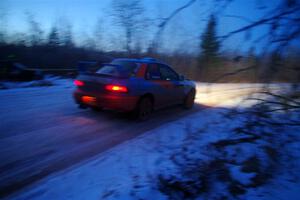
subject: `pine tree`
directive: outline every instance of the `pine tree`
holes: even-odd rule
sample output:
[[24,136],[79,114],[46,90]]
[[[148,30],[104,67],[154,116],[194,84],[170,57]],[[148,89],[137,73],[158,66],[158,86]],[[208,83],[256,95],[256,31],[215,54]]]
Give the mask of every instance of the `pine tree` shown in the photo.
[[219,50],[220,46],[219,42],[217,38],[216,31],[216,27],[217,23],[215,18],[212,14],[207,24],[206,30],[204,32],[201,37],[202,40],[201,45],[201,55],[200,57],[202,62],[210,62],[214,60],[218,55]]

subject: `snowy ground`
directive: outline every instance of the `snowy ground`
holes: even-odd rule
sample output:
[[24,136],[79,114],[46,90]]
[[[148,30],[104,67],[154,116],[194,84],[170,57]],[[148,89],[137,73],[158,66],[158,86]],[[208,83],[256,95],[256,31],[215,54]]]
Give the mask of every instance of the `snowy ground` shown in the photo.
[[20,88],[0,90],[0,147],[1,145],[0,154],[0,195],[10,193],[21,188],[50,174],[98,154],[114,146],[139,135],[160,125],[180,118],[203,109],[203,107],[198,105],[193,110],[187,111],[177,107],[173,109],[167,109],[157,112],[154,118],[144,123],[137,123],[123,114],[108,112],[95,113],[90,110],[79,110],[72,99],[72,92],[74,89],[72,80],[58,80],[52,80],[54,86],[46,87],[36,87]]
[[[240,139],[233,131],[249,120],[243,116],[231,117],[227,115],[231,108],[239,106],[243,110],[256,102],[244,102],[243,98],[253,92],[258,91],[263,87],[259,84],[198,84],[197,104],[192,111],[183,111],[179,108],[164,110],[156,114],[156,118],[146,123],[137,124],[123,117],[110,113],[95,114],[88,111],[82,111],[75,109],[69,94],[73,88],[69,80],[41,91],[37,88],[19,89],[0,91],[0,103],[2,112],[0,119],[4,125],[0,126],[1,161],[1,169],[6,169],[1,174],[1,183],[10,181],[14,177],[24,177],[30,173],[34,174],[44,170],[50,170],[50,175],[9,197],[8,199],[157,199],[167,199],[166,191],[162,191],[161,182],[158,177],[162,174],[166,176],[164,180],[176,176],[181,180],[187,179],[179,170],[180,163],[184,161],[185,156],[200,160],[201,166],[217,158],[225,158],[224,152],[212,147],[218,147],[226,141],[232,139]],[[285,150],[293,157],[294,162],[284,162],[285,157],[278,164],[281,168],[277,170],[278,175],[270,179],[268,183],[260,187],[247,187],[247,192],[238,197],[244,199],[294,199],[299,195],[298,188],[300,188],[299,178],[300,174],[297,170],[300,166],[299,157],[299,137],[296,133],[300,130],[296,128],[289,128],[284,136],[277,136],[281,141],[289,140]],[[256,172],[244,172],[242,163],[260,152],[260,146],[267,146],[262,139],[254,142],[248,142],[238,146],[221,148],[227,152],[225,156],[236,162],[226,163],[231,183],[244,186],[251,185]],[[226,196],[232,197],[226,188],[230,183],[215,180],[212,187],[214,195],[208,192],[202,195],[199,199],[221,198]],[[273,90],[284,90],[288,85],[273,85]],[[61,162],[70,162],[73,166],[64,170],[68,165],[60,167]],[[49,163],[59,163],[48,169]],[[32,97],[37,98],[32,107]],[[21,113],[12,112],[17,108]],[[208,174],[216,172],[207,170]]]

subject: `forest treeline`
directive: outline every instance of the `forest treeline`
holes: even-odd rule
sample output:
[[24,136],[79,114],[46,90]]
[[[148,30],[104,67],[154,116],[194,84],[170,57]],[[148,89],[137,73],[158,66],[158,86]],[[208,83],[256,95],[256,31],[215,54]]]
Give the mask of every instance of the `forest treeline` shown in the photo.
[[217,31],[218,23],[218,15],[214,13],[207,16],[207,23],[205,28],[199,36],[199,40],[194,40],[198,43],[199,49],[199,53],[186,53],[183,51],[165,51],[159,50],[159,46],[163,39],[162,35],[165,28],[175,15],[196,1],[197,0],[191,0],[181,7],[176,10],[167,17],[153,29],[157,30],[154,38],[149,43],[147,47],[142,47],[139,35],[141,29],[146,26],[147,20],[143,18],[144,10],[143,6],[139,0],[121,1],[113,0],[112,5],[111,18],[114,25],[119,27],[121,31],[119,35],[121,48],[117,50],[106,50],[101,43],[104,33],[101,29],[101,19],[98,23],[99,29],[94,34],[94,38],[89,38],[82,44],[76,44],[74,36],[72,32],[72,22],[69,20],[63,20],[58,24],[53,25],[49,32],[42,29],[39,23],[32,14],[27,13],[27,20],[29,28],[26,33],[8,37],[5,33],[4,29],[0,30],[0,62],[4,63],[7,61],[17,62],[22,64],[31,68],[46,69],[76,69],[79,61],[95,61],[99,63],[110,62],[113,58],[126,57],[135,58],[152,57],[164,61],[173,67],[180,73],[187,77],[198,81],[209,82],[293,82],[299,81],[300,48],[293,47],[288,49],[283,53],[276,49],[261,53],[256,52],[254,48],[251,48],[247,51],[240,51],[231,52],[222,47],[222,39]]

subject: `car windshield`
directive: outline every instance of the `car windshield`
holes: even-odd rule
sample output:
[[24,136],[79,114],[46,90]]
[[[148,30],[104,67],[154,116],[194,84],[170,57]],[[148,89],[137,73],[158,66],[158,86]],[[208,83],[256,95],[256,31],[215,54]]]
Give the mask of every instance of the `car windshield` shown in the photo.
[[133,62],[125,61],[114,61],[110,63],[112,64],[107,64],[101,67],[96,73],[97,74],[109,76],[115,77],[119,77],[126,78],[131,76],[135,74],[135,69],[137,68],[137,64]]

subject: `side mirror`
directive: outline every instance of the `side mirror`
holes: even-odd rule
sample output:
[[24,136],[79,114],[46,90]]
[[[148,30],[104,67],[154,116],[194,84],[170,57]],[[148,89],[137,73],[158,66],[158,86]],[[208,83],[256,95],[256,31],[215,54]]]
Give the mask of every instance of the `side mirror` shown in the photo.
[[186,78],[182,75],[180,75],[179,78],[180,81],[184,81],[185,79]]

